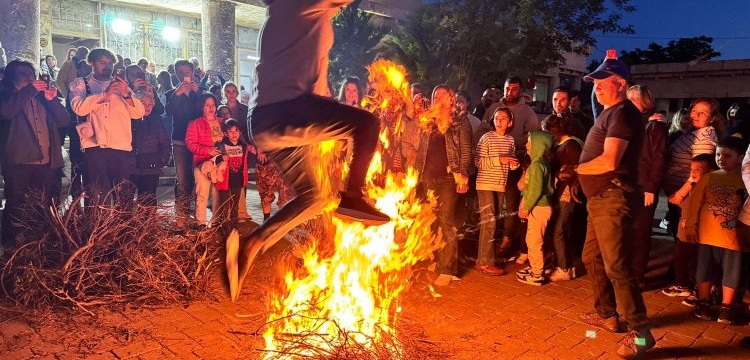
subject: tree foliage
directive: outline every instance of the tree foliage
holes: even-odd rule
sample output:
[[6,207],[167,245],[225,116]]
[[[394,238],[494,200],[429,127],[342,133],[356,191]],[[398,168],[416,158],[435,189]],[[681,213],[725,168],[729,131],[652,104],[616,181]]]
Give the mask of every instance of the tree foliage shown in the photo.
[[715,51],[712,45],[713,37],[700,36],[699,37],[683,38],[669,41],[665,47],[654,42],[650,43],[646,49],[637,48],[631,51],[622,51],[620,57],[622,61],[631,65],[641,64],[672,63],[710,60],[721,55],[721,53]]
[[545,71],[563,61],[565,52],[587,53],[590,47],[595,44],[594,33],[633,33],[632,27],[619,24],[623,13],[635,10],[628,0],[446,0],[439,3],[423,6],[412,18],[387,40],[395,48],[400,59],[415,75],[434,84],[444,82],[469,84],[474,81],[484,85],[502,82],[509,73],[527,76]]
[[356,0],[345,8],[333,19],[335,42],[329,54],[330,59],[329,70],[329,79],[334,86],[339,86],[348,75],[355,75],[361,78],[366,79],[364,66],[370,63],[374,58],[374,49],[390,31],[388,27],[373,21],[373,15],[360,10],[359,7],[363,0]]

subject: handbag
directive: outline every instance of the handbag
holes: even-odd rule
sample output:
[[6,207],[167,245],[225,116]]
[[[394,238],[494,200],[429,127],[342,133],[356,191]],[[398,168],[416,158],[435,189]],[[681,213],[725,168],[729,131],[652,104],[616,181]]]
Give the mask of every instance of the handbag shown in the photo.
[[[95,132],[92,123],[89,121],[87,116],[84,121],[80,122],[76,125],[76,131],[78,134],[80,139],[87,139],[95,136]],[[90,87],[88,81],[85,76],[83,79],[85,86],[86,90],[86,94],[88,97],[91,93]]]

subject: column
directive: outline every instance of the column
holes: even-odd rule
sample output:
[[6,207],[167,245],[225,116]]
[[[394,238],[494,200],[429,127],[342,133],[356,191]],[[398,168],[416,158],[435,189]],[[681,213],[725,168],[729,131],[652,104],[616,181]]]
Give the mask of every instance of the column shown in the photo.
[[40,0],[0,0],[0,18],[0,43],[6,52],[8,61],[18,58],[28,60],[38,65],[40,58]]
[[[40,0],[40,54],[43,56],[54,54],[53,50],[52,35],[52,23],[51,0]],[[58,67],[61,67],[65,59],[58,59]]]
[[227,1],[217,0],[202,0],[201,22],[202,24],[202,41],[203,61],[202,68],[205,70],[216,70],[220,72],[225,79],[235,79],[234,73],[235,67],[235,36],[236,32],[235,25],[235,4]]

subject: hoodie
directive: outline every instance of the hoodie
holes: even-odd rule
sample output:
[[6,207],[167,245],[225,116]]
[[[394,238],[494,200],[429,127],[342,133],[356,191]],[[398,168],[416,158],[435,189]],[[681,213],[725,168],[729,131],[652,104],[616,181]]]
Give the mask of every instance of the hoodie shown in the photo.
[[553,182],[553,176],[550,165],[547,159],[546,154],[552,149],[553,143],[553,137],[551,133],[540,131],[533,131],[529,133],[529,140],[531,144],[531,149],[530,156],[531,162],[527,170],[526,185],[523,196],[523,210],[530,213],[535,206],[550,206],[549,198],[553,195],[554,191]]

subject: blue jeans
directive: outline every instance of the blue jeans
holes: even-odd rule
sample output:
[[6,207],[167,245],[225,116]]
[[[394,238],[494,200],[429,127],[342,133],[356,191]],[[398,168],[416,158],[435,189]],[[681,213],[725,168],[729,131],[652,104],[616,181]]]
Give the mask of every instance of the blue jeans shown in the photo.
[[[502,206],[504,197],[504,193],[500,192],[484,190],[477,190],[478,196],[480,219],[480,232],[478,248],[477,265],[495,265],[495,259],[493,242],[495,241],[494,236],[498,218],[502,210]],[[507,217],[507,214],[502,215]]]
[[437,261],[436,272],[440,274],[457,275],[458,273],[457,260],[458,256],[457,237],[456,239],[457,232],[455,224],[455,214],[456,202],[458,198],[456,191],[456,184],[452,174],[435,179],[425,179],[425,186],[427,190],[433,190],[437,201],[437,209],[436,207],[437,220],[433,225],[433,230],[436,234],[438,229],[442,229],[443,239],[445,242],[445,246],[437,252]]
[[172,144],[173,156],[176,175],[177,180],[175,184],[175,198],[176,214],[185,215],[190,215],[190,206],[195,195],[195,187],[192,160],[192,154],[184,144]]
[[628,194],[619,189],[612,189],[588,198],[588,227],[583,253],[583,261],[587,271],[591,276],[594,294],[594,307],[598,314],[605,318],[617,315],[617,303],[622,307],[623,315],[631,330],[638,331],[648,329],[649,325],[646,313],[646,308],[638,284],[638,280],[633,268],[631,251],[635,235],[631,210],[638,208],[636,201],[643,201],[639,194]]
[[554,248],[557,267],[565,269],[573,267],[573,256],[574,252],[572,236],[573,217],[574,211],[577,205],[574,201],[560,201],[557,213],[554,217],[555,221],[554,233]]

